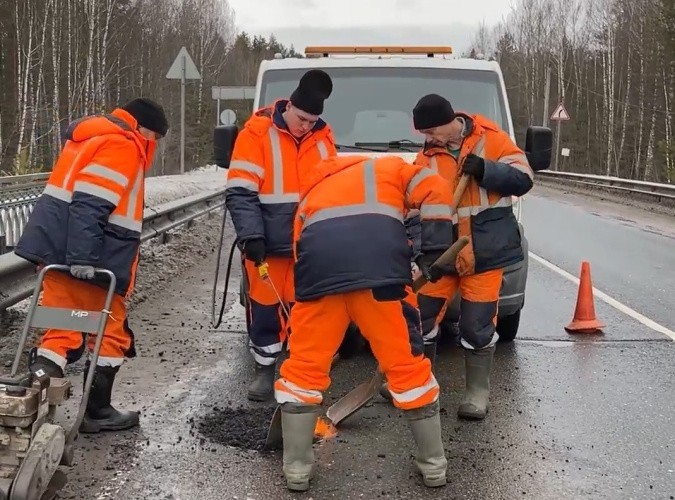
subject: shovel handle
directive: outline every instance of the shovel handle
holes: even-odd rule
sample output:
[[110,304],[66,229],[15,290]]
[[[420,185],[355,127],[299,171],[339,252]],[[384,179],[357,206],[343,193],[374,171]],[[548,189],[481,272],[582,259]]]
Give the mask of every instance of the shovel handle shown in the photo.
[[456,211],[460,201],[467,187],[471,177],[467,174],[462,174],[459,181],[454,193],[453,197],[453,201],[451,207],[451,212],[453,213]]

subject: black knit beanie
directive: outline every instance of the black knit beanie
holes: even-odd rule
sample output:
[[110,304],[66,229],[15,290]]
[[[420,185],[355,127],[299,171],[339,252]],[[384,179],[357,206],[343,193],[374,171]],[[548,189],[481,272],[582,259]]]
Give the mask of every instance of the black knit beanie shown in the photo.
[[333,87],[331,78],[327,73],[321,70],[308,70],[302,77],[299,82],[298,86],[290,96],[291,103],[298,108],[312,115],[319,115],[323,113],[324,100],[331,95]]
[[456,115],[449,101],[440,95],[434,94],[428,94],[421,98],[413,109],[413,119],[415,130],[424,130],[447,124],[453,121]]
[[164,137],[168,130],[168,122],[162,106],[155,102],[147,98],[138,98],[130,101],[121,108],[130,113],[137,121],[139,125],[159,134]]

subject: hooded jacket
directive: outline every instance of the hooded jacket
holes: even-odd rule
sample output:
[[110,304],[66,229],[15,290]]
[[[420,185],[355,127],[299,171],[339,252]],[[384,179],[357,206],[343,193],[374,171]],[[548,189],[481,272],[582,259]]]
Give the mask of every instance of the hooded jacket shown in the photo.
[[[38,265],[58,264],[75,265],[89,265],[110,270],[115,274],[117,282],[115,292],[127,296],[132,290],[135,278],[143,219],[145,170],[151,165],[156,143],[144,138],[137,130],[137,122],[129,113],[121,109],[116,109],[110,114],[85,117],[72,123],[67,130],[63,149],[53,169],[43,193],[37,202],[15,250],[16,254]],[[92,281],[107,287],[107,278],[98,276]]]

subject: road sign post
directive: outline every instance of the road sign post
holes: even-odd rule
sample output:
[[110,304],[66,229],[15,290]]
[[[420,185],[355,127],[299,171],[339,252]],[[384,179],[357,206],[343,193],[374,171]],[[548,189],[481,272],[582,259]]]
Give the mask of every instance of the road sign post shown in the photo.
[[176,79],[181,81],[181,113],[180,162],[180,173],[183,174],[185,170],[184,166],[185,148],[185,90],[186,80],[201,80],[201,75],[184,45],[180,50],[178,55],[172,64],[166,76],[167,79]]
[[570,120],[570,116],[564,106],[563,102],[560,102],[551,115],[550,119],[557,122],[556,141],[556,152],[554,166],[554,171],[558,171],[558,159],[560,154],[561,122]]

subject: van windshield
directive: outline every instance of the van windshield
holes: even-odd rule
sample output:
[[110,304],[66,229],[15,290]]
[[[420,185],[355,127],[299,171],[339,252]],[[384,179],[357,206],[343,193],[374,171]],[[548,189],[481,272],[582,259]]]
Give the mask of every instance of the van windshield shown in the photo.
[[[333,94],[325,101],[323,117],[333,129],[337,144],[349,146],[358,145],[376,146],[399,141],[400,147],[411,148],[424,142],[424,137],[413,129],[412,110],[419,98],[428,93],[436,93],[446,97],[457,111],[483,114],[508,132],[509,127],[497,74],[493,72],[459,69],[427,68],[386,68],[344,67],[340,68],[323,68],[333,78]],[[264,73],[261,87],[260,106],[265,106],[281,98],[288,98],[307,68],[270,70]]]

